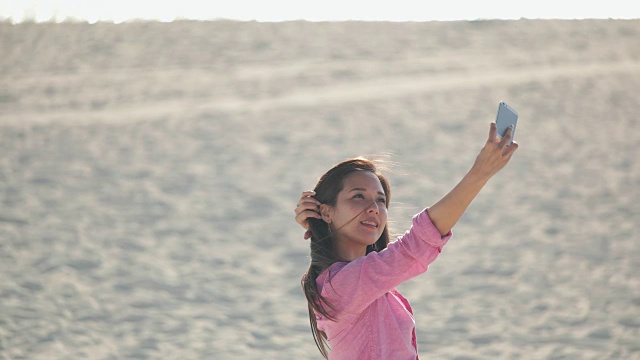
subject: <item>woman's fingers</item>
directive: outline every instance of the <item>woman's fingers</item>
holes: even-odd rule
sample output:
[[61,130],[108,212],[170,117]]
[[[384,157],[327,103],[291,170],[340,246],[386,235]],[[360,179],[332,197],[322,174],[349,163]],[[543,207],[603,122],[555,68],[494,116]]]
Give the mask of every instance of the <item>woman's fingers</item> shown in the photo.
[[497,144],[498,147],[501,148],[508,146],[511,141],[513,129],[512,125],[507,129],[502,137],[499,137],[497,133],[497,127],[495,122],[491,122],[490,126],[490,130],[489,134],[488,143]]
[[298,223],[304,228],[308,230],[308,220],[309,218],[313,218],[322,219],[322,218],[319,213],[315,210],[305,210],[300,212],[296,212],[296,214],[295,218],[297,223]]
[[[321,204],[318,200],[314,198],[315,192],[313,191],[304,191],[294,211],[295,213],[295,218],[296,222],[300,224],[304,228],[308,230],[309,225],[307,218],[314,218],[321,219],[319,212],[319,208]],[[308,238],[307,235],[311,236],[305,232],[305,238]]]
[[320,202],[313,198],[301,198],[300,201],[294,210],[296,214],[296,215],[300,213],[308,210],[319,211],[319,208],[321,204]]
[[518,146],[519,145],[515,142],[513,142],[513,143],[507,146],[503,149],[502,155],[508,158],[510,158],[515,151],[517,150]]
[[490,129],[488,141],[490,143],[495,143],[497,138],[497,131],[496,124],[495,122],[491,122],[490,127]]
[[312,196],[315,196],[315,192],[311,190],[303,192],[299,202],[298,201],[297,207],[300,207],[303,203],[307,202],[311,202],[316,203],[318,206],[322,204]]
[[320,202],[312,198],[301,198],[299,202],[296,207],[296,209],[302,208],[313,207],[318,208],[321,204]]
[[505,131],[504,137],[503,135],[498,145],[499,148],[503,148],[508,145],[511,141],[511,138],[513,129],[514,128],[510,127]]
[[320,219],[322,218],[318,212],[314,210],[306,210],[298,213],[297,212],[295,217],[297,222],[302,225],[303,225],[303,227],[307,228],[306,220],[309,218],[315,218]]

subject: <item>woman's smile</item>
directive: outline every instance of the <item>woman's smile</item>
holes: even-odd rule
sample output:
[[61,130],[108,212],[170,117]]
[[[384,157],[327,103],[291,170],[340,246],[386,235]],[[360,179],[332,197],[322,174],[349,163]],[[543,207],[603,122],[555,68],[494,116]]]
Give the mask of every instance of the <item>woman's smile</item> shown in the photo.
[[378,228],[378,224],[377,220],[373,220],[364,220],[359,223],[368,228],[376,229]]

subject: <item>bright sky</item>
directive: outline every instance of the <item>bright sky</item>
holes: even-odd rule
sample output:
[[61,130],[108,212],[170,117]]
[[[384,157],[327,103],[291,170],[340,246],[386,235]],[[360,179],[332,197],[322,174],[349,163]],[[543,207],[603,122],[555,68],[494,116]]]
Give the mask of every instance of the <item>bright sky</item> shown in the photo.
[[375,0],[208,0],[64,0],[0,0],[0,20],[8,19],[16,23],[26,20],[45,21],[62,21],[68,18],[92,22],[104,20],[119,22],[135,19],[146,19],[169,21],[179,18],[206,20],[220,18],[242,20],[279,21],[303,19],[313,21],[369,20],[404,21],[452,20],[543,18],[574,19],[593,18],[640,19],[640,8],[635,0],[582,1],[568,0],[538,0],[534,1],[500,0],[412,0],[396,0],[383,2]]

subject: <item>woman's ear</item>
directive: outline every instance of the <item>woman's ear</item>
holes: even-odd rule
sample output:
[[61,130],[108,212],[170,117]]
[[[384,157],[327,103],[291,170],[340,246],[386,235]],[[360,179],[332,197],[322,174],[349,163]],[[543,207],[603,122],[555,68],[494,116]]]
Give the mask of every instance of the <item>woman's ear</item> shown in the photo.
[[325,204],[321,204],[320,207],[319,211],[322,218],[325,222],[329,224],[331,223],[331,219],[332,209],[329,205]]

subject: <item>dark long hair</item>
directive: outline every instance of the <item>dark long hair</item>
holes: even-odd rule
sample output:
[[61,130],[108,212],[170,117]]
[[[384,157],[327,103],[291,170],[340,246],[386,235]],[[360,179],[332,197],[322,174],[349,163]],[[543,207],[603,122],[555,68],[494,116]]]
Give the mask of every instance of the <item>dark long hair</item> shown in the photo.
[[[334,251],[334,239],[327,223],[322,219],[308,218],[311,233],[310,250],[310,266],[302,278],[301,284],[308,303],[309,317],[314,340],[322,355],[327,359],[329,350],[326,334],[317,328],[316,312],[333,321],[336,321],[329,311],[335,311],[334,306],[319,293],[316,281],[321,272],[337,262],[345,261],[337,256]],[[374,162],[360,157],[345,160],[334,166],[320,178],[314,189],[316,194],[315,198],[323,204],[335,206],[338,194],[343,190],[345,178],[350,174],[357,171],[368,171],[377,176],[384,190],[387,200],[385,205],[388,209],[390,201],[390,187],[386,178],[379,173]],[[386,248],[389,242],[389,231],[385,223],[385,228],[376,243],[367,247],[367,254],[372,251],[380,251]]]

